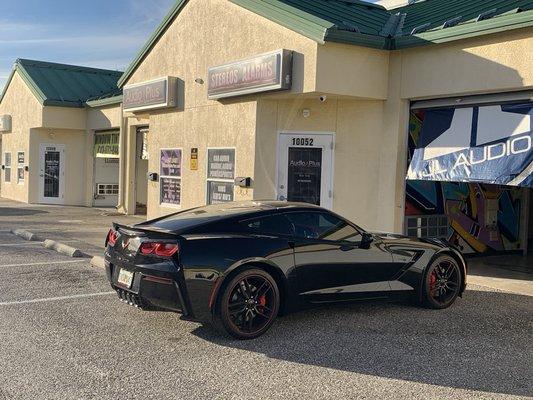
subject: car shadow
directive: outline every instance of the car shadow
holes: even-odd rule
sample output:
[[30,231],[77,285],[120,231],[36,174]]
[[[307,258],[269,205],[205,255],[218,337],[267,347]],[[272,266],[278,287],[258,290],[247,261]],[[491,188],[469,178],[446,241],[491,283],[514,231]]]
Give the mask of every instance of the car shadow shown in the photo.
[[257,339],[249,341],[239,341],[224,338],[209,328],[201,326],[194,331],[197,336],[220,345],[263,354],[271,358],[297,363],[330,368],[362,374],[456,388],[516,395],[531,395],[533,391],[533,363],[533,298],[509,293],[470,290],[448,310],[430,310],[421,308],[409,303],[359,303],[341,306],[330,306],[298,313],[279,319],[267,334]]

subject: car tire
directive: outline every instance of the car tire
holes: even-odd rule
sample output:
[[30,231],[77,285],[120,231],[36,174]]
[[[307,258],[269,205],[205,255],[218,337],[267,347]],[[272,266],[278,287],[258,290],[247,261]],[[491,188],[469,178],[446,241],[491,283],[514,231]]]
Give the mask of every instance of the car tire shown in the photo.
[[265,333],[275,321],[280,307],[280,296],[279,289],[273,277],[264,270],[253,268],[241,272],[231,279],[221,292],[214,317],[215,326],[220,333],[242,340],[253,339]]
[[436,258],[428,267],[424,276],[424,281],[422,287],[422,305],[427,308],[436,309],[444,309],[450,307],[458,297],[461,290],[463,278],[458,263],[453,257],[447,255],[443,255]]

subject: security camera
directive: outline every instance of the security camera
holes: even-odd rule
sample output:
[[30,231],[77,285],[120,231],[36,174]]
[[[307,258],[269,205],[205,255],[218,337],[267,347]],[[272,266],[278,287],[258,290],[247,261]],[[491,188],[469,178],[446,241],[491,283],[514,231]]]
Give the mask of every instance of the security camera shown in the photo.
[[325,95],[323,95],[319,97],[320,102],[322,102],[322,103],[326,101],[327,100],[327,96]]

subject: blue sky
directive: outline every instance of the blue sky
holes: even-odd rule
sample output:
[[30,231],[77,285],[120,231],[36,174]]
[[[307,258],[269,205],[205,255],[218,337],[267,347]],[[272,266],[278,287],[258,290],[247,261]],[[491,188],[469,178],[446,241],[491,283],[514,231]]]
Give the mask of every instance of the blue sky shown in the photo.
[[0,0],[0,89],[3,88],[12,68],[13,62],[18,58],[25,58],[120,70],[124,70],[176,0]]
[[88,1],[72,0],[0,0],[0,91],[4,85],[16,58],[25,58],[122,70],[126,67],[176,0],[92,0]]

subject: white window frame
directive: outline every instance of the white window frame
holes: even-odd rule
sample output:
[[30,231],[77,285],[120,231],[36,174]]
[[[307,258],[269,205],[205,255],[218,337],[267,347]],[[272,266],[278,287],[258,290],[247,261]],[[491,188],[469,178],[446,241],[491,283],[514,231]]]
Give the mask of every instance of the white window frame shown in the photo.
[[[233,201],[235,201],[235,178],[237,174],[237,151],[236,147],[228,146],[224,146],[220,147],[206,147],[206,159],[205,163],[206,173],[206,186],[205,201],[206,205],[209,205],[209,182],[233,183]],[[234,150],[235,157],[234,164],[234,175],[233,179],[209,178],[208,174],[209,172],[209,150]]]
[[[26,184],[25,183],[25,179],[24,166],[26,160],[25,155],[26,155],[24,151],[18,151],[17,154],[17,184],[22,185]],[[24,158],[24,163],[20,164],[19,163],[19,155],[22,154]],[[18,178],[20,177],[19,172],[21,169],[23,172],[22,176],[24,177],[21,179]]]
[[[4,152],[4,182],[8,184],[12,183],[12,153],[10,152]],[[8,166],[7,160],[7,156],[9,153],[9,164]],[[8,170],[9,172],[9,180],[5,179],[8,175]]]
[[[115,183],[97,183],[96,194],[100,196],[118,196],[119,190],[119,184]],[[116,193],[112,193],[111,193],[107,192],[109,186],[113,186],[110,191],[114,192],[115,191],[114,187],[117,187],[116,188]],[[103,187],[103,193],[100,193],[101,187]]]
[[[167,148],[160,148],[159,151],[158,161],[159,165],[159,202],[160,206],[165,207],[176,209],[181,209],[182,205],[181,206],[182,201],[183,189],[183,181],[184,155],[183,148],[179,147],[171,147]],[[166,150],[179,150],[181,153],[181,162],[180,173],[179,177],[170,175],[161,175],[161,152]],[[174,179],[179,180],[180,188],[180,204],[175,204],[162,202],[161,191],[161,184],[162,178],[169,179]]]

